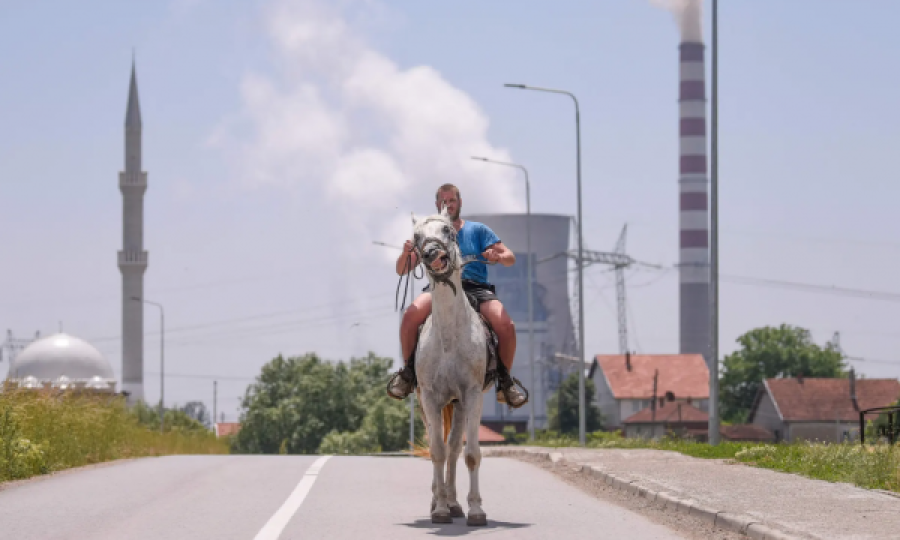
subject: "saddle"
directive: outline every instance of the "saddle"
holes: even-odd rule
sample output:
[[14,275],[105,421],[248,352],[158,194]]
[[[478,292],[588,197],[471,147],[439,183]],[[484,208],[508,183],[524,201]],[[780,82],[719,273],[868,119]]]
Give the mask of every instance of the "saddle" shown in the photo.
[[[499,378],[499,369],[506,369],[499,360],[499,339],[486,318],[480,313],[478,313],[479,317],[482,322],[486,339],[487,359],[485,377],[482,391],[486,391],[491,386],[497,382]],[[419,325],[417,336],[418,343],[418,335],[420,335],[425,325]],[[430,319],[430,314],[426,320]],[[416,343],[413,347],[418,347]]]

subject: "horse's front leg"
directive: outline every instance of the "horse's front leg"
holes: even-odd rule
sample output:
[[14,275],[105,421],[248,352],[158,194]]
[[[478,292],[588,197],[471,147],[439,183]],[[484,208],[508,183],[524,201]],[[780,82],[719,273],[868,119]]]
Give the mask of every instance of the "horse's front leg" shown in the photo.
[[482,500],[480,494],[478,474],[482,457],[478,440],[478,434],[483,404],[481,390],[477,388],[468,393],[465,400],[461,400],[463,411],[466,421],[466,431],[465,462],[470,474],[470,490],[467,498],[469,506],[469,512],[466,525],[473,526],[487,526],[486,514],[481,506]]
[[453,523],[446,497],[446,487],[444,477],[444,470],[446,459],[446,447],[443,438],[441,415],[442,404],[437,403],[430,394],[423,393],[423,409],[428,420],[427,427],[430,454],[434,469],[432,488],[433,494],[433,500],[431,513],[432,523]]
[[448,438],[447,444],[448,448],[446,480],[447,486],[447,496],[448,504],[452,517],[465,517],[465,514],[457,499],[456,478],[456,472],[458,459],[462,451],[462,442],[466,423],[464,410],[459,403],[452,405],[454,414],[453,413],[452,426]]

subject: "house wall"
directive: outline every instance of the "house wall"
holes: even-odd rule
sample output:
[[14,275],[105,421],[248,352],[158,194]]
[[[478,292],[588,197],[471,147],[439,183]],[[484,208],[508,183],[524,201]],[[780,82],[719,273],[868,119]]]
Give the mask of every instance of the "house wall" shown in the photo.
[[666,435],[667,428],[673,431],[678,432],[688,428],[695,429],[705,429],[706,425],[702,423],[688,423],[676,425],[661,423],[655,424],[629,424],[624,427],[623,431],[625,437],[651,439],[659,439]]
[[765,428],[775,434],[776,441],[785,440],[789,440],[788,430],[782,421],[775,406],[770,394],[766,391],[762,396],[753,419],[752,424]]
[[654,439],[661,438],[665,433],[664,426],[657,424],[631,424],[624,427],[624,436],[630,438],[635,438]]
[[618,401],[619,410],[619,414],[622,422],[638,412],[639,412],[645,408],[650,406],[652,400],[648,399],[643,400],[639,399],[624,399]]
[[788,423],[788,442],[806,441],[839,442],[846,436],[851,439],[855,439],[858,435],[859,428],[858,423],[814,422]]
[[619,410],[618,403],[613,394],[601,369],[596,369],[593,378],[595,386],[596,403],[602,414],[605,428],[616,428],[620,427],[622,418]]

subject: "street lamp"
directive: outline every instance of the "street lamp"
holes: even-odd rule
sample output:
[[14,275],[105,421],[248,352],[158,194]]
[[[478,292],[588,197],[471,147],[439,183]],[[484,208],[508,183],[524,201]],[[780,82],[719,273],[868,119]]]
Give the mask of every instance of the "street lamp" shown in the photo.
[[712,0],[712,51],[711,112],[711,202],[711,253],[710,284],[711,308],[710,379],[709,383],[710,397],[708,428],[708,443],[715,446],[719,443],[720,424],[718,400],[719,391],[718,384],[718,318],[719,305],[718,298],[718,156],[718,52],[717,40],[718,12],[717,0]]
[[[584,365],[585,334],[584,319],[583,270],[583,235],[581,173],[580,135],[580,114],[578,101],[574,94],[561,90],[529,86],[522,84],[505,84],[506,87],[568,95],[572,99],[575,106],[576,150],[577,200],[578,243],[577,272],[578,277],[579,331],[579,356]],[[582,447],[585,443],[585,389],[584,370],[579,368],[579,441]]]
[[[535,388],[534,351],[533,285],[533,269],[531,245],[531,217],[530,194],[530,183],[527,169],[523,166],[518,164],[493,160],[483,157],[473,156],[471,159],[516,168],[523,170],[526,187],[526,205],[527,209],[526,226],[526,238],[528,259],[527,264],[527,283],[529,330],[529,352],[530,374],[530,385],[533,392]],[[532,442],[535,438],[535,400],[530,400],[530,424],[529,435]]]
[[159,406],[160,424],[160,432],[163,433],[164,423],[164,341],[164,312],[163,307],[161,304],[137,297],[131,297],[132,300],[156,306],[160,309],[160,331],[161,335],[160,366],[160,383],[161,389]]

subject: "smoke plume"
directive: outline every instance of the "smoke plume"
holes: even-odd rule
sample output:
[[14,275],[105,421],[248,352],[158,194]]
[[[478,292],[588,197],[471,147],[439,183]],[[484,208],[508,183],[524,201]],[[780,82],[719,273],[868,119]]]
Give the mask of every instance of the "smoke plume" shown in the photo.
[[654,4],[673,13],[679,26],[681,33],[681,38],[683,42],[703,42],[702,27],[702,14],[703,0],[650,0]]
[[[471,161],[470,156],[481,155],[509,161],[511,155],[487,141],[488,120],[473,99],[445,79],[431,66],[402,67],[366,42],[366,35],[353,23],[369,10],[381,8],[371,0],[275,0],[264,4],[266,32],[272,46],[274,70],[265,74],[247,73],[242,82],[243,109],[232,121],[221,126],[214,139],[238,159],[244,185],[299,194],[323,211],[324,227],[341,232],[345,238],[362,231],[371,238],[400,243],[411,235],[410,210],[432,212],[435,188],[448,181],[458,185],[467,203],[463,211],[519,211],[523,205],[514,172]],[[391,259],[397,255],[378,248],[377,253]]]

